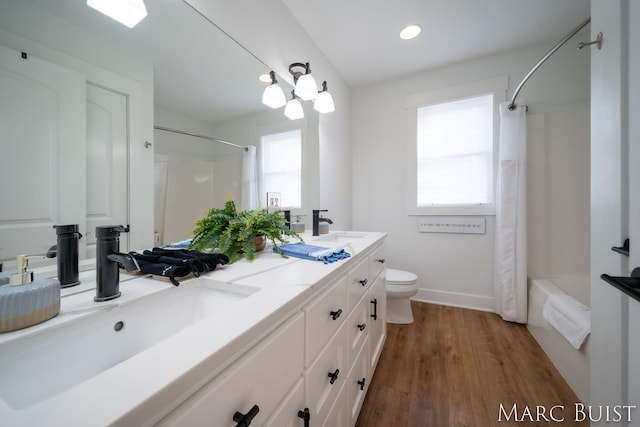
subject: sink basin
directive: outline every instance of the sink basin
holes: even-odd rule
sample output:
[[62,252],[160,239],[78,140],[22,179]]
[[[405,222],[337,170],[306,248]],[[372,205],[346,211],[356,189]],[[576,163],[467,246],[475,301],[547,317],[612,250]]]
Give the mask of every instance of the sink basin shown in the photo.
[[0,357],[0,398],[13,409],[24,409],[46,400],[109,369],[164,340],[220,311],[225,310],[257,292],[258,288],[232,285],[201,277],[125,304],[100,306],[99,311],[74,322],[69,326],[64,326],[37,336],[17,339],[6,346]]
[[353,242],[353,241],[364,237],[369,233],[359,232],[338,232],[334,233],[331,233],[325,236],[320,237],[314,240],[317,242],[328,242],[341,244],[345,244]]

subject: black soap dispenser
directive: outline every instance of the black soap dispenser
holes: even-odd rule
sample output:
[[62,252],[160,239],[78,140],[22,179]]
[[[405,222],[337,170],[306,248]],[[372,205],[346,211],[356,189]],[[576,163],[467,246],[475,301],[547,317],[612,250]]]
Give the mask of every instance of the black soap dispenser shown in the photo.
[[56,253],[58,274],[58,278],[60,282],[60,286],[63,288],[75,286],[80,284],[79,278],[78,251],[79,240],[83,235],[79,233],[77,224],[71,225],[56,225],[52,226],[56,229],[57,238]]

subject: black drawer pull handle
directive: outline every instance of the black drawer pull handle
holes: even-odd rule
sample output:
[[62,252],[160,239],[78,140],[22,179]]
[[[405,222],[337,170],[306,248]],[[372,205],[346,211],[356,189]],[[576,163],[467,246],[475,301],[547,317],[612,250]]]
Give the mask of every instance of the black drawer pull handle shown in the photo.
[[362,286],[366,286],[368,283],[368,279],[365,278],[365,279],[359,281],[359,282]]
[[383,264],[387,261],[384,259],[376,259],[375,261],[379,262],[379,263]]
[[357,383],[360,387],[361,392],[363,390],[364,390],[365,385],[366,381],[367,380],[363,377],[361,381],[357,381]]
[[259,407],[255,404],[246,415],[236,411],[233,417],[233,421],[237,423],[237,427],[248,427],[251,423],[253,419],[259,412]]
[[304,427],[309,427],[310,417],[310,413],[309,408],[305,408],[303,412],[301,409],[298,413],[298,417],[303,419],[304,421]]
[[364,331],[366,327],[366,323],[361,323],[363,324],[358,324],[357,327],[360,331]]
[[332,373],[328,373],[328,377],[332,379],[330,379],[330,384],[334,384],[335,382],[338,378],[340,371],[341,370],[337,369]]
[[331,317],[333,320],[337,320],[341,315],[342,313],[342,309],[338,309],[337,311],[331,311],[330,313]]
[[377,306],[378,302],[377,299],[373,299],[372,301],[371,299],[371,304],[373,304],[373,314],[369,315],[375,320],[377,320],[378,315],[377,314]]

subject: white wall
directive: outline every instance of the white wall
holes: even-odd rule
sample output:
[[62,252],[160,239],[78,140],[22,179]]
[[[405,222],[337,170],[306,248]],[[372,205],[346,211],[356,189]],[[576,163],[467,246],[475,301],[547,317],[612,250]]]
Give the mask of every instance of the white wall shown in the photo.
[[[419,276],[420,298],[436,302],[493,310],[493,287],[494,216],[487,217],[487,233],[483,235],[437,234],[418,233],[416,218],[405,213],[405,174],[408,121],[405,99],[410,95],[503,75],[509,75],[509,96],[524,75],[554,44],[550,43],[468,61],[355,90],[352,95],[353,151],[353,223],[355,229],[385,231],[389,233],[387,250],[389,266],[415,272]],[[588,275],[589,203],[588,199],[589,117],[589,51],[579,51],[570,43],[559,50],[540,68],[523,89],[518,100],[528,103],[529,173],[529,230],[541,234],[531,237],[529,263],[536,275],[567,274]],[[575,39],[589,38],[583,30]],[[584,243],[573,246],[573,241]]]
[[584,105],[568,106],[566,110],[556,110],[548,112],[533,113],[528,115],[528,209],[528,276],[535,278],[554,276],[576,276],[587,277],[589,273],[590,181],[590,155],[589,108]]

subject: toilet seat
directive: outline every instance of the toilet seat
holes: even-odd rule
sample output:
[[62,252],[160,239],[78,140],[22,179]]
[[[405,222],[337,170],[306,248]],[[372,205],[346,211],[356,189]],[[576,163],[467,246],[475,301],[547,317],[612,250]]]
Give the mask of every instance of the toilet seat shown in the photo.
[[417,275],[407,271],[387,268],[386,273],[386,284],[385,286],[388,299],[399,299],[408,298],[416,294],[418,290],[417,279]]
[[402,270],[387,268],[386,271],[386,281],[387,285],[398,285],[402,286],[413,285],[417,283],[417,276],[413,273]]

